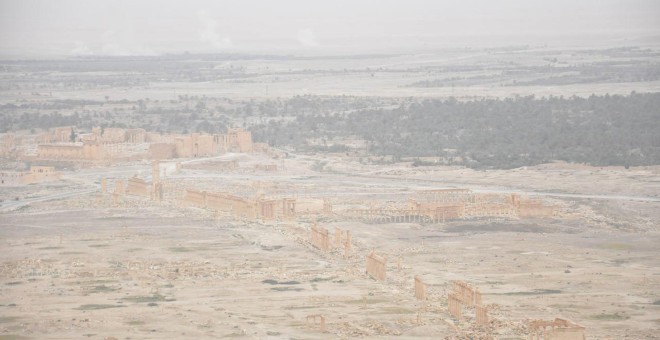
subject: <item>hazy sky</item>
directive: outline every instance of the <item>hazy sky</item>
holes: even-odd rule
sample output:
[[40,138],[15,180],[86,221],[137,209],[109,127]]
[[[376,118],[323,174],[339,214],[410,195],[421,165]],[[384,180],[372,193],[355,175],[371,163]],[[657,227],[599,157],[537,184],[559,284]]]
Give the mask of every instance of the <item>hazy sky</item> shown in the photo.
[[53,55],[125,55],[191,52],[240,52],[245,51],[266,53],[350,50],[354,48],[361,53],[384,48],[394,49],[398,46],[409,48],[445,43],[465,46],[482,41],[504,44],[529,43],[547,43],[582,40],[589,42],[599,37],[636,39],[642,36],[660,36],[660,0],[467,0],[458,1],[422,0],[389,1],[385,0],[269,0],[212,1],[194,0],[179,1],[65,0],[0,0],[0,53],[4,55],[46,56]]

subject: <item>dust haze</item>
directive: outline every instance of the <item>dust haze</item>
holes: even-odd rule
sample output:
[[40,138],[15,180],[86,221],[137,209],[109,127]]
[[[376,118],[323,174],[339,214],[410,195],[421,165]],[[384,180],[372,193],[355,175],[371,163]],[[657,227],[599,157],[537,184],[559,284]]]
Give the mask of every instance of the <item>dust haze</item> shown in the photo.
[[197,338],[282,339],[657,339],[660,325],[660,229],[660,2],[647,0],[523,1],[255,1],[78,1],[0,0],[0,339],[178,339]]

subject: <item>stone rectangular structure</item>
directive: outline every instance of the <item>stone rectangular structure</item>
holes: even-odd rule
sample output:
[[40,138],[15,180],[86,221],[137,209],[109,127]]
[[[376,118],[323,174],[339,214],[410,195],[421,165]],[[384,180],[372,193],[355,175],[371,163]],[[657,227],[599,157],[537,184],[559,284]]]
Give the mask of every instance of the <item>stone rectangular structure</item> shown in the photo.
[[307,326],[311,328],[315,328],[318,327],[318,330],[322,332],[326,332],[326,323],[325,316],[320,314],[315,314],[317,315],[310,315],[306,316],[306,320]]
[[531,320],[528,325],[529,334],[528,340],[585,340],[585,327],[565,319],[557,318],[553,321],[539,320]]
[[454,293],[449,293],[448,296],[448,309],[450,314],[455,318],[459,320],[463,319],[462,318],[461,309],[461,301],[459,297]]
[[116,180],[115,184],[115,188],[114,193],[120,196],[123,196],[125,193],[124,181],[122,180]]
[[194,206],[227,214],[235,218],[260,219],[264,220],[283,219],[296,218],[296,198],[266,199],[262,196],[255,199],[244,198],[227,193],[219,193],[205,192],[192,189],[186,189],[183,197],[183,201]]
[[144,180],[137,177],[134,177],[127,180],[126,191],[125,191],[127,195],[132,195],[145,197],[150,198],[151,196],[151,186],[146,182]]
[[100,160],[104,158],[105,154],[103,146],[96,143],[64,143],[62,144],[39,144],[37,147],[38,158],[48,160],[71,161],[76,161],[85,160],[89,161],[96,160]]
[[297,213],[297,200],[293,198],[283,198],[282,201],[282,216],[286,219],[295,218]]
[[176,148],[175,144],[171,143],[152,143],[149,147],[149,154],[152,159],[171,159],[176,157]]
[[489,322],[488,311],[486,307],[481,306],[477,305],[476,307],[475,305],[475,323],[478,325],[487,325]]
[[473,287],[469,284],[463,281],[452,281],[453,291],[458,299],[464,304],[470,306],[481,305],[481,294],[477,289]]
[[386,277],[386,260],[382,256],[376,255],[373,251],[367,256],[366,267],[366,271],[368,275],[379,281],[385,281]]
[[326,252],[330,251],[331,247],[330,242],[328,231],[327,229],[313,225],[311,229],[310,239],[312,244],[317,248],[321,250]]
[[254,201],[226,193],[206,193],[206,208],[219,212],[226,213],[237,219],[243,218],[254,219],[258,218],[259,214],[257,209],[257,205]]
[[61,175],[53,166],[31,166],[29,170],[25,171],[0,171],[0,186],[16,186],[60,180]]
[[201,191],[190,189],[186,189],[185,191],[183,200],[187,203],[188,203],[196,207],[202,208],[206,208],[206,193],[205,191]]
[[277,165],[275,164],[257,164],[254,166],[255,170],[266,172],[276,172],[277,170]]
[[419,276],[415,276],[414,281],[414,285],[415,297],[419,300],[426,300],[426,284],[424,283],[423,282]]
[[347,258],[349,257],[352,249],[352,245],[351,234],[349,230],[346,231],[346,236],[344,242],[344,257]]
[[227,151],[247,153],[248,152],[252,152],[253,148],[251,132],[238,128],[234,128],[228,130],[227,134],[223,136]]

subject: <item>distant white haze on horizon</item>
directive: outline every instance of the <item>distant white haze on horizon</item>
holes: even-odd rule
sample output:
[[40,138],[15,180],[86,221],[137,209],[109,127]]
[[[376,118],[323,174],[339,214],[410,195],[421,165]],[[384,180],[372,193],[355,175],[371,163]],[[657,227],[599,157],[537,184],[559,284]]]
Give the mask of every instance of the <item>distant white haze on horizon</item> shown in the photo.
[[313,55],[418,52],[444,48],[491,47],[517,45],[571,47],[584,47],[646,45],[660,45],[660,0],[615,0],[549,1],[529,0],[403,1],[369,0],[307,1],[295,0],[273,1],[258,0],[234,1],[132,1],[102,0],[94,1],[72,0],[51,1],[39,0],[0,0],[0,56],[38,58],[77,56],[91,56],[156,55],[174,53],[245,53]]

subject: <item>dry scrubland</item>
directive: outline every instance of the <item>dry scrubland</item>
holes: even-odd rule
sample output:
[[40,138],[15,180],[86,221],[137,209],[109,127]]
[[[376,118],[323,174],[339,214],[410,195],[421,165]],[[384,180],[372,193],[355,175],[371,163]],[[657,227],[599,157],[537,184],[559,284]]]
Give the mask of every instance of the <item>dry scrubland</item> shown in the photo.
[[[105,166],[46,160],[62,174],[58,181],[0,188],[0,339],[171,339],[184,338],[313,339],[340,338],[527,339],[527,319],[567,318],[586,327],[587,339],[660,339],[660,232],[660,167],[592,167],[558,162],[508,170],[481,170],[442,166],[412,166],[411,162],[364,164],[361,159],[383,155],[304,154],[287,147],[277,152],[288,156],[275,160],[262,153],[223,154],[219,157],[185,160],[179,173],[173,159],[160,162],[164,198],[161,202],[129,195],[117,200],[101,190],[101,178],[108,178],[110,191],[117,180],[138,175],[148,181],[153,167],[149,161],[126,158],[111,161]],[[29,117],[60,116],[61,121],[75,115],[90,126],[129,127],[184,133],[183,123],[208,120],[226,127],[249,127],[269,118],[248,113],[246,107],[258,106],[267,99],[310,95],[311,107],[343,95],[365,107],[332,107],[322,114],[397,107],[402,103],[452,97],[462,100],[524,96],[581,96],[660,91],[656,49],[633,48],[566,51],[548,47],[522,47],[484,50],[459,49],[411,54],[319,58],[232,56],[169,56],[163,59],[109,58],[30,62],[7,61],[0,76],[0,100],[20,131],[12,131],[27,144],[46,128]],[[369,223],[345,217],[346,210],[404,207],[418,190],[465,188],[480,196],[518,194],[556,207],[558,213],[546,218],[501,217],[454,219],[432,223],[399,222]],[[325,198],[333,204],[333,214],[301,214],[291,220],[246,221],[186,205],[183,201],[185,188],[247,196]],[[474,326],[474,308],[465,306],[463,321],[450,316],[447,298],[454,280],[462,280],[478,288],[491,319],[487,326]],[[310,243],[310,231],[314,223],[335,235],[335,227],[352,234],[352,248],[347,257],[341,248],[323,252]],[[366,256],[372,251],[386,258],[386,281],[377,281],[365,274]],[[23,149],[26,159],[0,161],[2,170],[24,170],[28,162],[38,163],[36,146]],[[427,301],[414,298],[414,276],[427,283]],[[325,332],[305,321],[308,315],[325,315]],[[268,119],[296,119],[294,113],[286,112]],[[218,163],[237,159],[237,169]],[[299,114],[318,114],[305,106]],[[147,152],[145,143],[132,153]],[[275,171],[257,167],[275,164]]]
[[[657,339],[660,305],[657,251],[658,235],[658,171],[657,167],[628,169],[579,167],[562,164],[540,166],[514,172],[461,170],[449,168],[372,167],[333,159],[332,168],[319,172],[312,170],[316,160],[313,156],[301,156],[284,160],[284,170],[262,174],[247,166],[224,173],[200,166],[165,177],[165,201],[161,203],[130,196],[116,205],[109,196],[96,192],[63,199],[38,202],[1,212],[2,262],[0,301],[3,339],[76,338],[188,338],[211,337],[254,338],[338,338],[342,337],[457,338],[487,334],[500,339],[525,339],[525,319],[567,318],[586,326],[589,339]],[[321,217],[318,224],[333,232],[335,227],[352,232],[353,248],[348,259],[338,249],[326,254],[309,243],[309,227],[315,217],[302,217],[295,221],[259,223],[235,221],[181,204],[182,187],[201,187],[211,191],[244,187],[259,180],[262,190],[296,191],[304,196],[331,196],[336,210],[368,200],[387,202],[405,201],[405,197],[418,189],[457,186],[485,192],[520,191],[561,206],[560,216],[548,219],[472,219],[433,224],[401,223],[369,224],[341,219],[338,215]],[[473,327],[471,309],[463,309],[467,319],[459,322],[448,314],[446,297],[453,280],[465,280],[480,289],[492,320],[487,328]],[[101,169],[89,168],[65,174],[62,182],[3,190],[5,204],[22,192],[40,196],[94,187]],[[379,282],[365,275],[365,256],[373,249],[387,258],[387,281]],[[131,163],[104,169],[103,174],[149,173],[150,165]],[[428,286],[428,301],[415,300],[412,279],[418,274]],[[323,314],[326,319],[326,334],[305,324],[306,315]],[[268,161],[260,155],[241,155],[242,165]],[[562,193],[586,195],[582,197],[564,197]]]
[[660,81],[657,69],[658,55],[657,46],[610,48],[569,48],[538,46],[516,46],[500,48],[461,48],[412,51],[407,53],[339,56],[205,55],[172,55],[163,57],[85,58],[70,60],[46,60],[39,63],[20,61],[4,62],[6,73],[0,75],[1,84],[0,101],[41,101],[49,98],[80,100],[122,100],[171,100],[180,95],[228,98],[239,101],[263,98],[286,98],[298,95],[342,96],[447,98],[501,98],[519,95],[553,96],[625,95],[631,92],[660,92]]

